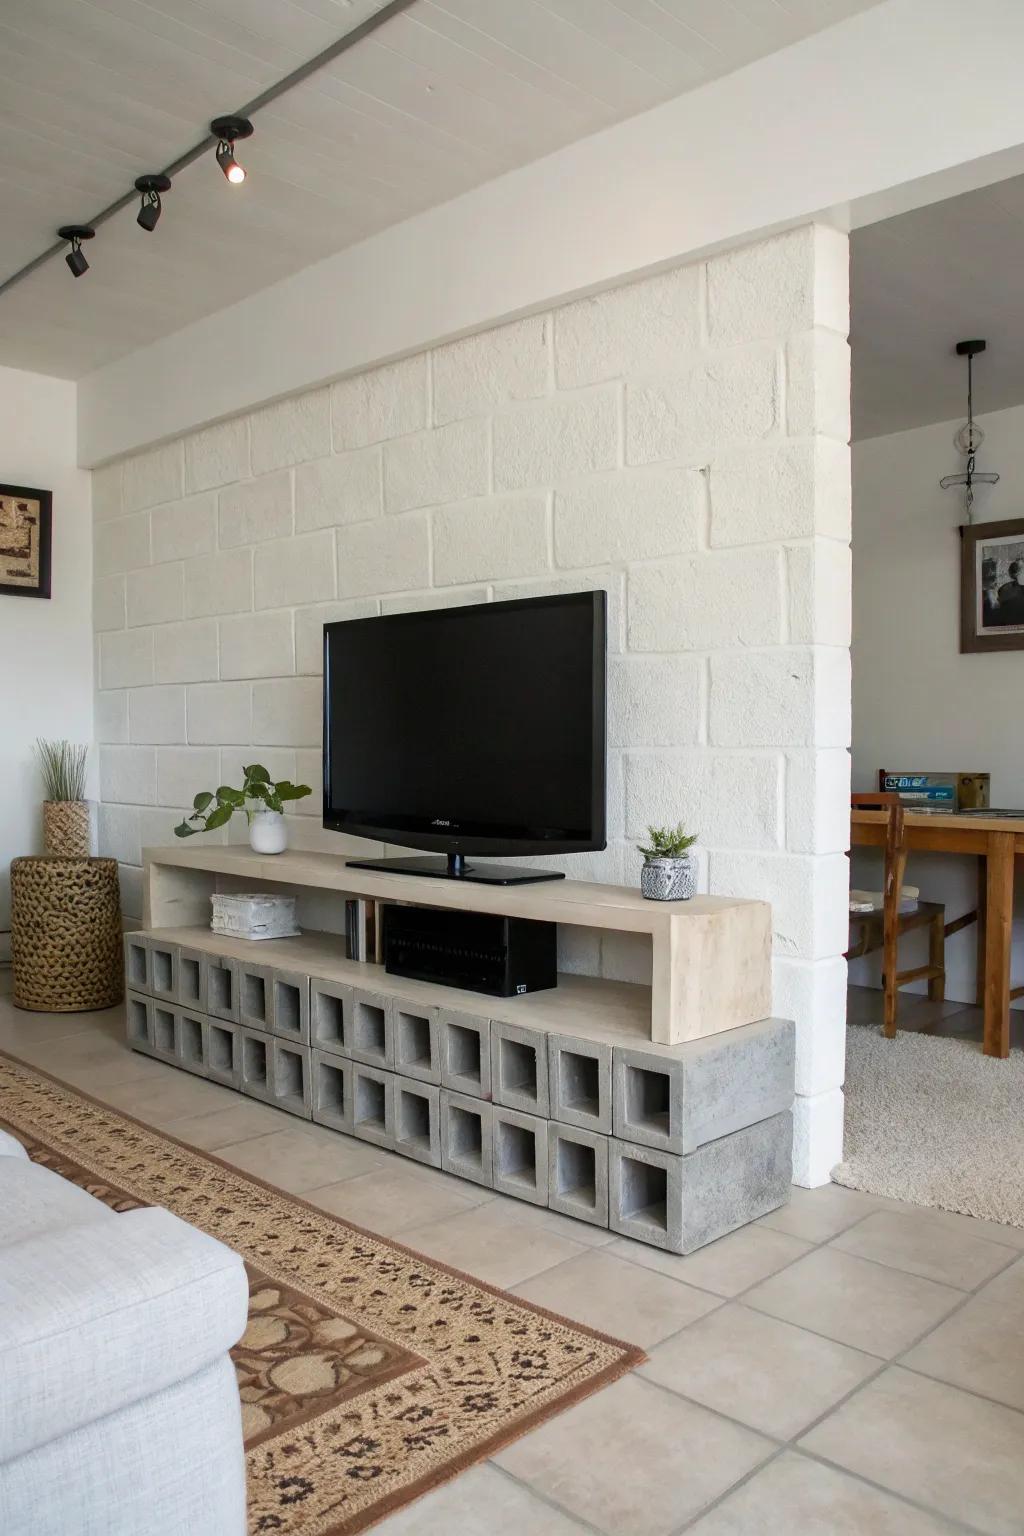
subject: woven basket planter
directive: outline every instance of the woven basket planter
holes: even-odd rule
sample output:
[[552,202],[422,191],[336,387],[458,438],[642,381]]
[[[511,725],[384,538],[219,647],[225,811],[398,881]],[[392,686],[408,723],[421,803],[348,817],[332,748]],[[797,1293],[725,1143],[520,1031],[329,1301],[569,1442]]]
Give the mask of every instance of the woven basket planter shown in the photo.
[[23,1009],[58,1012],[102,1009],[120,1002],[123,996],[122,933],[117,862],[113,859],[45,856],[16,858],[11,865],[11,943],[14,1005]]
[[44,851],[50,855],[88,857],[91,851],[91,827],[90,808],[87,801],[45,801],[43,805],[44,823]]

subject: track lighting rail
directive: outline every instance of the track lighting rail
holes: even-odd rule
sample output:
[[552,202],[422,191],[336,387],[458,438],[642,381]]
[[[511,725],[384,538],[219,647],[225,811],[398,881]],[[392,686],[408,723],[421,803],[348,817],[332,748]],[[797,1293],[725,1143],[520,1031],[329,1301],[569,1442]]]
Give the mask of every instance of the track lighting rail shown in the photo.
[[[409,9],[416,0],[390,0],[380,10],[241,107],[232,117],[247,119],[323,68],[399,14]],[[0,284],[0,297],[54,257],[65,252],[68,240],[63,236]],[[161,171],[158,176],[171,179],[220,143],[219,137],[210,133]],[[133,184],[131,189],[79,227],[95,231],[124,209],[137,203],[140,193]]]

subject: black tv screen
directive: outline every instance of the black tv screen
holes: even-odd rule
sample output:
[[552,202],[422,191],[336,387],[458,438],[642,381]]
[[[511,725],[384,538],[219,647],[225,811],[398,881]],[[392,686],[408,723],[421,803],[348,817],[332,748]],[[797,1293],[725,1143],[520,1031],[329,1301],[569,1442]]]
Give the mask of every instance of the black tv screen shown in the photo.
[[606,593],[595,591],[330,623],[324,631],[324,825],[336,830],[416,848],[471,854],[523,854],[596,849],[605,847],[605,703]]

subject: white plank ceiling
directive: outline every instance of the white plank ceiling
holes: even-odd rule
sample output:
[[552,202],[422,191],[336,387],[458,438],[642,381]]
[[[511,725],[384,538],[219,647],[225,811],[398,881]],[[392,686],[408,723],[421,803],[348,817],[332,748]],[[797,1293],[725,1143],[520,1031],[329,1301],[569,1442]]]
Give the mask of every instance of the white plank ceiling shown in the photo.
[[872,437],[966,416],[966,362],[954,353],[958,339],[986,338],[989,350],[975,362],[974,412],[984,425],[984,413],[1024,402],[1024,176],[1019,176],[858,229],[851,241],[851,326],[854,438]]
[[[0,299],[0,363],[74,378],[430,206],[871,7],[878,0],[416,0],[415,6],[256,116],[256,134],[239,152],[251,175],[241,188],[229,188],[210,154],[179,175],[154,234],[139,231],[130,208],[106,225],[87,249],[92,270],[76,282],[58,257]],[[237,108],[380,8],[384,0],[1,0],[0,19],[0,280],[52,243],[57,225],[87,220],[129,188],[137,175],[159,170],[204,136],[211,117]]]

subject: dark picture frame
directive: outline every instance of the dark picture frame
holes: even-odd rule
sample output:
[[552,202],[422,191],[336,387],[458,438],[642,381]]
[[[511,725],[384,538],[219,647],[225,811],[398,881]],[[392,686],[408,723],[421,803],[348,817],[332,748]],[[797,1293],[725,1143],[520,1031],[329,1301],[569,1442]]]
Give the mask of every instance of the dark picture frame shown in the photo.
[[1024,650],[1024,518],[961,525],[961,604],[960,653],[976,653]]
[[52,494],[49,490],[5,484],[0,484],[0,498],[28,503],[35,502],[38,507],[38,560],[37,579],[34,585],[4,579],[7,569],[3,551],[3,527],[0,519],[0,596],[16,596],[49,599],[51,595]]

